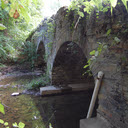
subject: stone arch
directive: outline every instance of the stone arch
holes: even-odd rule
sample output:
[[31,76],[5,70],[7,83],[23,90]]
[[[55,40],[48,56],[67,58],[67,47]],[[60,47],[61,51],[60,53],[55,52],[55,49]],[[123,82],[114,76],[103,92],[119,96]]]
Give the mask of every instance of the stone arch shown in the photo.
[[[84,53],[81,47],[77,44],[69,41],[70,42],[66,42],[61,45],[57,53],[53,64],[52,75],[52,84],[55,85],[60,86],[77,85],[79,86],[84,85],[86,87],[87,87],[86,93],[88,98],[87,101],[87,103],[85,107],[86,109],[86,113],[88,110],[91,99],[92,94],[94,86],[94,80],[93,76],[88,76],[88,74],[83,75],[86,71],[87,69],[82,68],[87,64],[87,58],[86,58]],[[94,115],[92,116],[96,115],[96,110],[98,106],[97,105],[99,104],[96,104],[96,106],[94,110]]]
[[62,44],[59,49],[57,53],[53,64],[52,77],[52,84],[58,85],[59,84],[69,84],[73,83],[71,84],[78,83],[83,83],[87,80],[84,79],[85,76],[81,75],[86,71],[83,68],[83,67],[87,62],[87,60],[83,53],[81,47],[80,49],[79,45],[73,42],[66,42]]
[[[72,23],[76,23],[74,21],[77,21],[77,17],[74,14],[70,14],[69,17],[66,17],[67,11],[68,10],[64,7],[59,10],[55,16],[55,31],[53,41],[52,49],[49,56],[48,57],[47,67],[50,79],[52,79],[52,83],[54,84],[54,75],[56,75],[55,68],[59,67],[59,63],[57,63],[59,53],[61,53],[61,47],[62,49],[67,46],[63,46],[68,41],[72,40],[78,44],[83,49],[84,55],[88,58],[90,58],[90,54],[89,54],[92,50],[96,50],[98,45],[97,42],[105,43],[109,46],[111,46],[113,40],[106,35],[106,31],[109,29],[113,30],[112,31],[111,35],[116,35],[118,30],[120,33],[120,40],[121,42],[116,46],[108,47],[108,48],[105,54],[103,53],[98,57],[95,63],[92,68],[93,76],[97,77],[96,76],[99,71],[103,71],[104,73],[104,77],[101,84],[102,84],[99,93],[98,97],[99,101],[98,114],[103,117],[107,119],[113,124],[113,121],[116,128],[117,126],[122,127],[126,127],[127,125],[128,119],[128,115],[127,110],[128,112],[127,104],[128,102],[127,102],[123,100],[128,100],[127,85],[128,81],[127,76],[127,59],[128,61],[127,43],[128,41],[123,39],[125,38],[122,36],[128,33],[124,33],[124,28],[126,28],[127,14],[122,15],[122,13],[119,13],[120,8],[116,10],[115,9],[115,13],[113,17],[108,14],[110,13],[102,14],[101,14],[99,18],[100,18],[99,22],[96,22],[95,16],[95,10],[92,14],[89,19],[86,20],[86,17],[82,18],[76,28],[73,37],[72,35],[72,31],[71,27]],[[61,82],[55,82],[55,84],[63,84],[63,81],[59,81]],[[122,25],[117,25],[118,22],[123,23],[123,27]],[[64,84],[68,84],[68,79],[65,83]],[[111,22],[112,20],[116,22]],[[46,41],[43,38],[44,42]],[[125,56],[125,60],[123,59]],[[123,94],[122,96],[122,92],[123,90]],[[62,60],[61,63],[63,62]]]
[[36,48],[37,54],[37,64],[36,62],[37,67],[42,68],[44,70],[46,67],[45,52],[45,47],[43,41],[40,41],[37,46],[37,50]]

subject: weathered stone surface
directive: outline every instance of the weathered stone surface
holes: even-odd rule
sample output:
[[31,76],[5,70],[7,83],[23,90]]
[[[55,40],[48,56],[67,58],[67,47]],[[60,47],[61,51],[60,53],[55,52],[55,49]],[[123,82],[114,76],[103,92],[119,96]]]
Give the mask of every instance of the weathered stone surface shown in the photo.
[[72,88],[72,91],[80,91],[89,90],[94,88],[93,84],[88,84],[90,83],[86,84],[69,84],[68,86]]
[[[93,66],[91,70],[94,78],[89,79],[91,80],[90,86],[94,85],[94,79],[96,78],[98,71],[103,71],[105,75],[104,76],[103,80],[99,94],[99,106],[97,112],[109,121],[113,127],[120,128],[127,128],[128,120],[128,80],[128,37],[127,39],[128,32],[128,28],[127,24],[128,20],[128,14],[126,11],[124,6],[120,5],[114,10],[112,16],[110,11],[104,14],[100,13],[99,18],[97,23],[96,18],[96,14],[94,11],[88,20],[86,16],[81,19],[76,29],[74,31],[71,27],[73,23],[76,23],[78,17],[72,12],[66,17],[67,12],[67,8],[63,7],[57,13],[54,18],[55,24],[55,29],[54,36],[52,40],[53,44],[49,55],[47,59],[47,64],[46,68],[48,69],[49,76],[52,82],[58,83],[58,85],[65,84],[65,85],[70,84],[79,84],[83,80],[86,85],[89,82],[87,74],[84,79],[80,79],[79,71],[81,72],[82,70],[77,69],[79,62],[82,67],[83,66],[80,62],[84,62],[79,54],[83,53],[83,57],[87,61],[90,57],[90,51],[97,49],[98,45],[97,42],[105,43],[109,48],[103,52],[97,59],[93,64]],[[67,62],[66,66],[63,64],[68,59],[64,59],[64,51],[63,48],[69,48],[64,44],[74,42],[79,47],[81,51],[75,56],[73,56],[73,61]],[[114,39],[115,37],[118,37],[121,41],[117,44]],[[65,56],[71,58],[68,60],[72,59],[72,54],[67,53]],[[108,29],[111,29],[110,37],[106,34]],[[77,71],[76,75],[73,70],[73,69]],[[76,63],[75,61],[75,57],[80,59],[76,59]],[[77,66],[74,65],[78,62]],[[76,68],[71,68],[73,66]],[[63,58],[65,61],[64,62],[63,62]],[[46,42],[46,40],[42,42]]]
[[80,120],[80,128],[95,128],[93,127],[98,128],[111,128],[107,121],[102,119],[103,118],[96,117],[98,118],[84,119]]
[[87,91],[89,90],[89,91],[93,89],[94,86],[91,86],[88,84],[89,85],[85,84],[70,84],[66,86],[61,85],[59,86],[51,86],[41,87],[40,90],[40,95],[44,96],[49,95],[61,94],[71,92]]
[[40,90],[40,95],[44,95],[42,96],[48,95],[57,94],[61,93],[61,89],[58,87],[50,86],[46,86],[48,87],[41,87]]

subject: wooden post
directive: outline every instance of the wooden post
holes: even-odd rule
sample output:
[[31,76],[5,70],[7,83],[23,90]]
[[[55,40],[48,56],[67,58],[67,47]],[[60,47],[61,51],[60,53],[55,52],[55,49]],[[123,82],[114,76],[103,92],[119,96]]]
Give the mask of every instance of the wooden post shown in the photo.
[[102,78],[104,74],[102,71],[99,71],[98,74],[98,76],[95,83],[95,87],[93,93],[91,101],[88,112],[87,117],[88,118],[89,118],[93,115],[92,114],[95,104],[97,97],[100,86]]

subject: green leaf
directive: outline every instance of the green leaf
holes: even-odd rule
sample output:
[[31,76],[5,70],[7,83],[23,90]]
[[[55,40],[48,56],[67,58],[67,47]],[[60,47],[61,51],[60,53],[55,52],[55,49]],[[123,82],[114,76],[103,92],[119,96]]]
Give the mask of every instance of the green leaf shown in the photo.
[[0,30],[3,30],[7,29],[4,25],[0,23]]
[[26,0],[26,5],[29,6],[30,2],[30,0]]
[[86,65],[82,68],[86,68],[90,66],[89,65]]
[[19,124],[19,128],[24,128],[25,126],[25,124],[21,122]]
[[4,124],[4,122],[1,118],[0,120],[0,124]]
[[95,54],[96,58],[99,54],[99,51],[96,51]]
[[15,12],[15,8],[11,8],[9,12],[10,17],[14,17],[13,16]]
[[4,114],[5,114],[4,110],[4,106],[0,103],[0,112]]
[[37,0],[33,0],[33,2],[37,7]]
[[108,29],[107,31],[107,35],[109,35],[111,33],[111,29]]
[[96,42],[100,45],[103,43],[100,42]]
[[18,127],[18,124],[16,122],[12,124],[14,128],[15,127]]
[[90,55],[95,55],[95,52],[97,51],[94,50],[90,52]]
[[4,125],[7,126],[8,124],[8,122],[5,122]]
[[126,10],[128,9],[127,6],[127,0],[122,0],[122,1],[125,6]]
[[103,8],[103,12],[107,12],[108,10],[108,8]]
[[6,4],[4,0],[1,0],[1,5],[2,9],[5,9],[7,6],[7,2]]
[[112,5],[111,7],[111,16],[113,12],[113,10]]
[[106,49],[109,47],[106,45],[104,45],[103,48]]
[[19,12],[20,10],[20,14],[22,14],[22,15],[28,24],[30,20],[30,15],[28,14],[26,9],[23,7],[24,8],[20,8]]
[[114,7],[117,5],[117,0],[110,0],[110,2],[113,8]]
[[49,127],[49,128],[53,128],[50,122]]
[[87,62],[90,67],[91,61],[91,60],[90,58]]
[[84,17],[84,13],[80,11],[78,11],[78,13],[80,17]]
[[114,39],[118,44],[120,41],[121,40],[117,37],[115,37]]

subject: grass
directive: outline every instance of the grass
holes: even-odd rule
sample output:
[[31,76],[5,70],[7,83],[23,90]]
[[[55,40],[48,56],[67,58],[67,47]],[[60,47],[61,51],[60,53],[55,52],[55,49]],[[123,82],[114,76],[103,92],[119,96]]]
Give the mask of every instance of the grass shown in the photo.
[[36,78],[30,81],[30,83],[26,84],[26,88],[29,90],[38,90],[40,87],[44,87],[49,84],[49,80],[48,76],[44,75],[42,76],[41,76],[38,78]]

